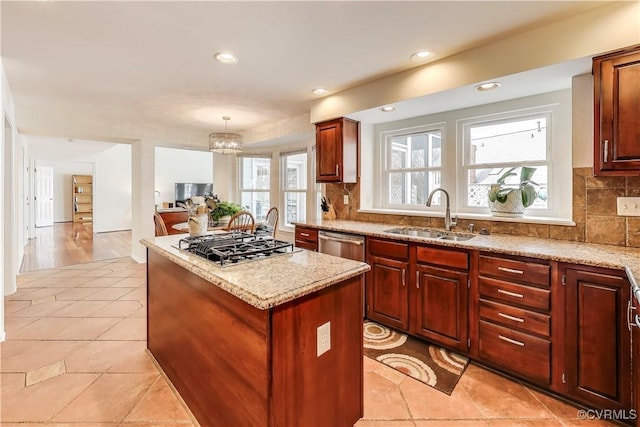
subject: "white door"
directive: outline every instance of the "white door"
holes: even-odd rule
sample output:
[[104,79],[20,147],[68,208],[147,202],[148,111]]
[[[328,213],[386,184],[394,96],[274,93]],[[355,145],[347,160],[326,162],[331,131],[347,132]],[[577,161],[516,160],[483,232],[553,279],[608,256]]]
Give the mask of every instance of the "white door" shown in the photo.
[[53,167],[37,167],[35,171],[35,201],[36,227],[52,226],[54,220],[53,197]]

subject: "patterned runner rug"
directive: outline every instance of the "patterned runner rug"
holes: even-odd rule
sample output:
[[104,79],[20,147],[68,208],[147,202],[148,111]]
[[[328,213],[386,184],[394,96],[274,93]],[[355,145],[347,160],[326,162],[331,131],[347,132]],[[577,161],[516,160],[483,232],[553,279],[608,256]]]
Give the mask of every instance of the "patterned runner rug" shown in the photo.
[[364,321],[364,354],[368,357],[387,365],[436,389],[449,395],[451,394],[468,364],[468,359],[444,349],[413,338],[371,321]]

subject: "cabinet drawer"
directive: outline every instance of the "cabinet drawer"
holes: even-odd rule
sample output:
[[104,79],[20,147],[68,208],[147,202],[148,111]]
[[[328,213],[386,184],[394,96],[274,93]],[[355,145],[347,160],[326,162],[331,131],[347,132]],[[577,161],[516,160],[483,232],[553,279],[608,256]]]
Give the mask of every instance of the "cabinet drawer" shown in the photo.
[[309,228],[295,227],[295,238],[296,242],[306,242],[313,243],[317,245],[318,239],[318,230]]
[[550,384],[550,352],[551,348],[550,341],[480,320],[479,325],[479,355],[481,359],[496,365],[504,369],[526,377],[539,383]]
[[479,274],[483,275],[525,283],[544,286],[548,287],[550,283],[550,267],[547,265],[523,261],[490,256],[485,255],[481,255],[479,263]]
[[316,243],[300,241],[296,240],[294,245],[298,248],[305,249],[313,251],[317,251],[319,249],[318,248]]
[[416,259],[418,262],[441,266],[468,270],[468,253],[466,252],[422,246],[418,246],[416,249]]
[[480,296],[526,307],[546,311],[550,311],[550,290],[537,288],[504,281],[485,277],[479,277],[479,290]]
[[550,335],[550,316],[511,306],[481,299],[480,298],[479,314],[481,318],[513,328],[549,337]]
[[367,244],[369,254],[374,255],[397,259],[406,260],[409,256],[409,244],[375,239],[368,239]]

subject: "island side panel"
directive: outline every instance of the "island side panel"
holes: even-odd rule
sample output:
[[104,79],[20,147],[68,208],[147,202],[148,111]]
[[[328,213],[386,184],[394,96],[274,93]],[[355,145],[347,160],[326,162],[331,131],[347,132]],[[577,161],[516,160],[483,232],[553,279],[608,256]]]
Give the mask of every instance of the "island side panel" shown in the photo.
[[268,311],[255,308],[240,300],[153,251],[148,250],[148,278],[147,282],[148,314],[148,348],[200,423],[204,426],[265,426],[268,419]]
[[[272,427],[292,427],[296,426],[313,427],[352,427],[363,415],[363,320],[362,316],[363,274],[328,288],[273,309],[272,320],[272,364],[273,368],[272,405]],[[331,349],[317,358],[316,348],[317,328],[330,321]]]

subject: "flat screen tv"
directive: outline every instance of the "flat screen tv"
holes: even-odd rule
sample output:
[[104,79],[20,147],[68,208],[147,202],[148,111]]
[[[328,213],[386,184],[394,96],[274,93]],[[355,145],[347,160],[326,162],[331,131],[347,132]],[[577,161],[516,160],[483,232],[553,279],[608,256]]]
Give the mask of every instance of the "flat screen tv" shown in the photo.
[[213,183],[175,183],[175,203],[184,203],[188,199],[194,196],[213,196]]

